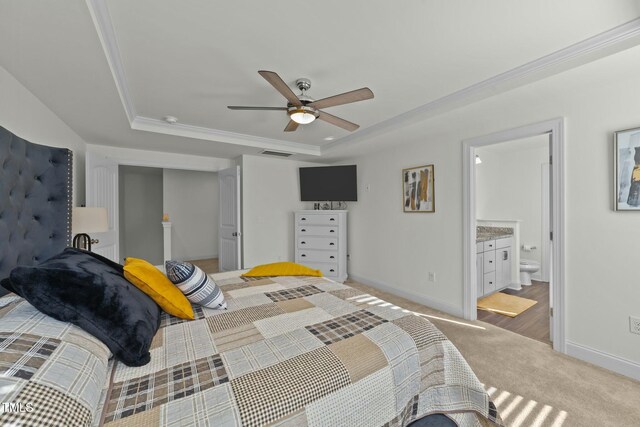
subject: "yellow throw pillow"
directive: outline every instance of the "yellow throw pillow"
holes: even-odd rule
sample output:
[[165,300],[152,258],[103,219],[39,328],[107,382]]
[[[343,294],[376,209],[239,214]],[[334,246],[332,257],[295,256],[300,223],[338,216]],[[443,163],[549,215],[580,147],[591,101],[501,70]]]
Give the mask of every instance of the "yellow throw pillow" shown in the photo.
[[321,277],[323,276],[320,270],[315,270],[300,264],[289,262],[279,262],[268,264],[260,265],[253,268],[248,272],[242,275],[244,277],[254,277],[277,276],[310,276]]
[[150,297],[166,312],[174,316],[185,319],[194,319],[193,309],[190,303],[182,292],[157,268],[145,260],[129,257],[127,257],[125,262],[124,271],[125,278],[139,289]]

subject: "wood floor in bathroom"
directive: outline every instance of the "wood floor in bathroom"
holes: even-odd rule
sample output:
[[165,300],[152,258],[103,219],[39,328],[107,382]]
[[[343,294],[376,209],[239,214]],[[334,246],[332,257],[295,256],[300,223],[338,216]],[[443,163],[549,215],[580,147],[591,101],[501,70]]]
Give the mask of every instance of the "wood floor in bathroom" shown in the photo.
[[518,291],[509,289],[506,289],[500,292],[534,300],[539,302],[521,314],[513,318],[506,316],[482,310],[477,310],[477,319],[511,331],[530,338],[550,344],[549,313],[549,283],[536,281],[534,279],[531,286],[522,286],[522,290]]

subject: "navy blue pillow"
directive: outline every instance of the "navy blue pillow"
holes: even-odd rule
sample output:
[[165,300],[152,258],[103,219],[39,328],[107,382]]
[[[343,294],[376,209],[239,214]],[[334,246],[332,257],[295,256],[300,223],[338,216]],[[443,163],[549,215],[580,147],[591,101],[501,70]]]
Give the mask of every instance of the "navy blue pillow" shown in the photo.
[[[6,290],[10,292],[17,293],[13,287],[12,285],[9,277],[6,278],[1,280],[0,282],[0,286],[1,286]],[[2,293],[0,293],[0,296],[2,296]]]
[[36,266],[20,266],[13,269],[10,275],[11,284],[17,293],[42,312],[58,320],[70,322],[78,326],[102,341],[118,359],[129,366],[141,366],[147,364],[150,360],[149,348],[160,323],[160,309],[154,301],[124,278],[123,266],[94,253],[68,247],[61,253]]

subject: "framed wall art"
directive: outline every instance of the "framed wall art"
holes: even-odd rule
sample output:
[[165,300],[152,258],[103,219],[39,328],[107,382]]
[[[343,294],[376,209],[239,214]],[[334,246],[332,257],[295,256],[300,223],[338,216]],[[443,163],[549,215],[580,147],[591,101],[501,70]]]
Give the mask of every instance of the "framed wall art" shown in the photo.
[[615,132],[614,135],[614,210],[619,211],[640,211],[640,128],[636,128]]
[[434,165],[426,165],[412,168],[403,169],[402,173],[403,189],[403,212],[414,212],[431,213],[435,212],[434,187]]

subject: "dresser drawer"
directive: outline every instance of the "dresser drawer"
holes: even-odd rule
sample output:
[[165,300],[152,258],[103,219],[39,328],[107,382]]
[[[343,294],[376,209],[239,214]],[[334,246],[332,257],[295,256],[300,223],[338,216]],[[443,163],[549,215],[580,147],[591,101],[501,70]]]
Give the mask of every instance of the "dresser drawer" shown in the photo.
[[483,253],[483,269],[484,273],[495,271],[495,263],[496,265],[495,258],[495,251],[488,251]]
[[338,215],[328,214],[300,214],[297,218],[297,224],[300,225],[337,225],[339,222]]
[[484,251],[488,251],[496,249],[495,248],[496,241],[494,240],[488,240],[483,243]]
[[324,251],[312,250],[299,250],[297,262],[303,264],[307,262],[338,262],[338,252],[328,250]]
[[301,226],[297,226],[297,230],[300,235],[331,236],[338,236],[338,227],[319,226],[307,225],[303,225]]
[[495,271],[491,271],[493,272],[486,273],[484,274],[483,287],[484,291],[484,295],[486,295],[496,290],[496,276]]
[[303,263],[303,265],[313,269],[320,270],[324,276],[331,277],[338,277],[338,263]]
[[301,249],[330,249],[334,250],[338,248],[338,238],[322,237],[297,237],[297,247]]

